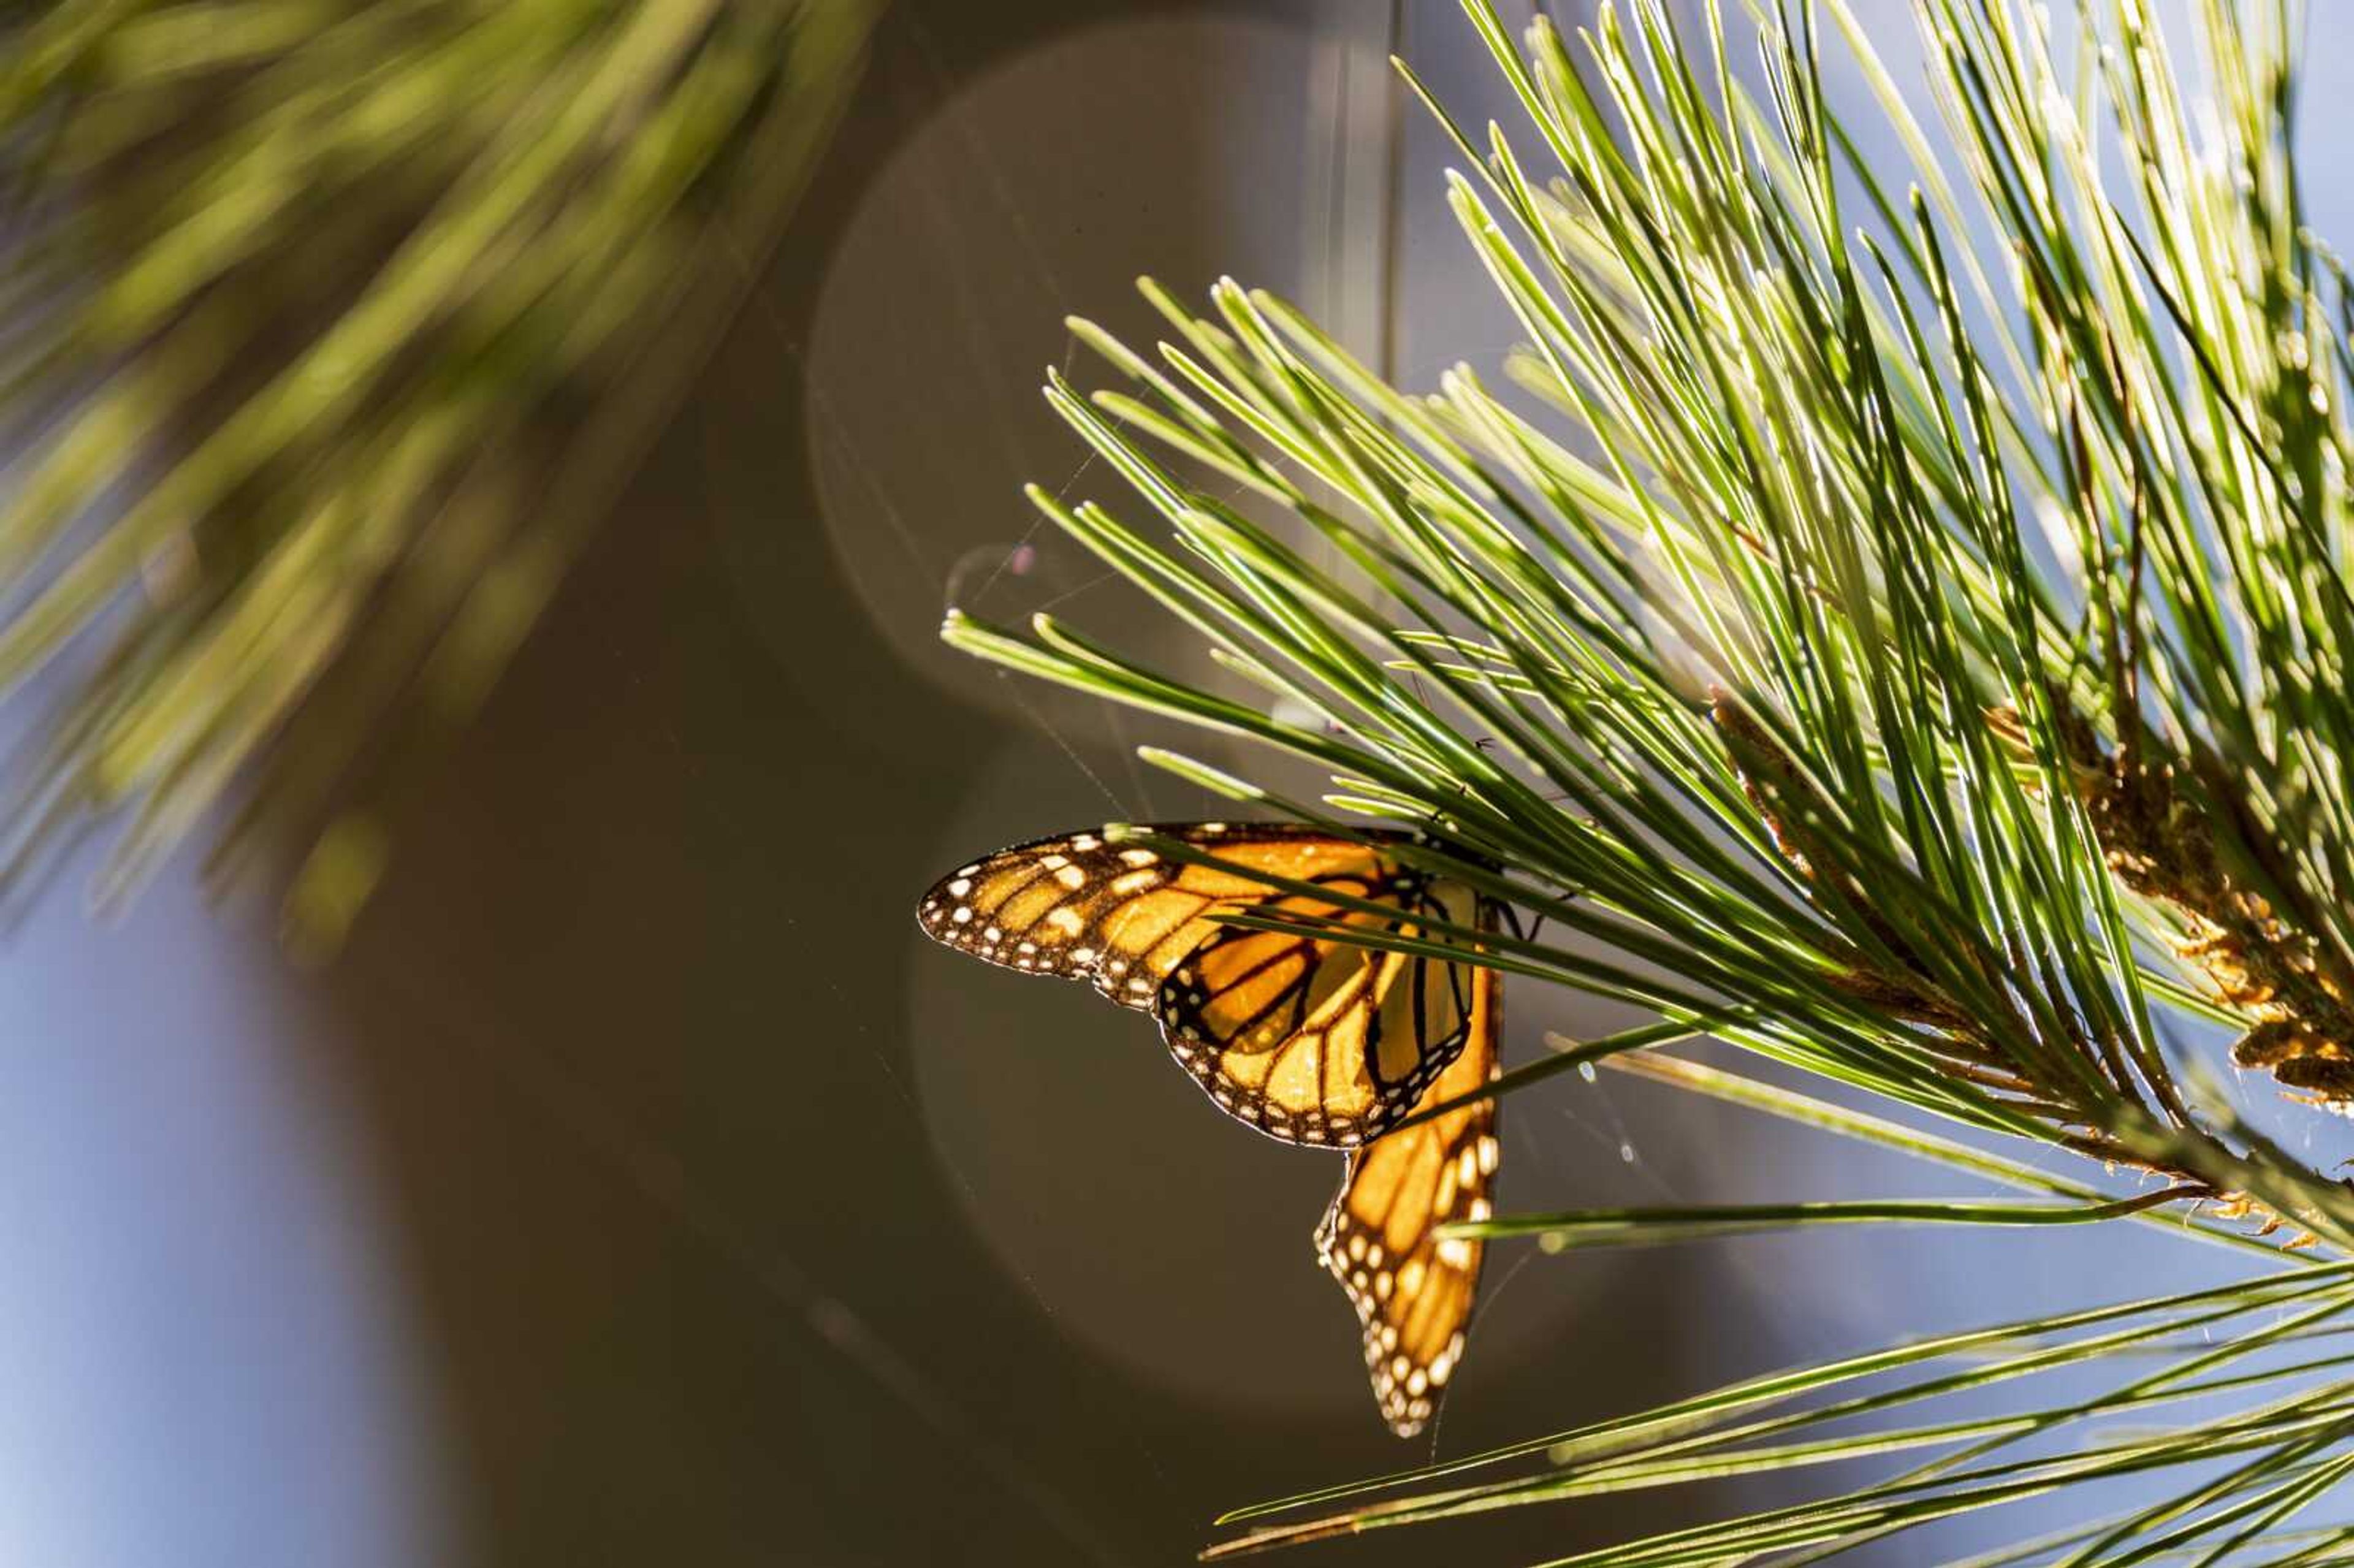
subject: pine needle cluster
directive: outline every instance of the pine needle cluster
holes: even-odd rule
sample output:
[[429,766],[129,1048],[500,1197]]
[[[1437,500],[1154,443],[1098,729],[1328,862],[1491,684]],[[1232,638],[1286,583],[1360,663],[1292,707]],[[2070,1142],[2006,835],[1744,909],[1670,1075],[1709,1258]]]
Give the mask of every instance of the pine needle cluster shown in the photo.
[[[1032,492],[1044,514],[1200,633],[1230,682],[1214,689],[1163,674],[1055,616],[1016,632],[951,614],[945,637],[988,660],[1308,758],[1331,785],[1300,800],[1164,750],[1148,759],[1267,813],[1432,831],[1431,866],[1543,918],[1546,938],[1433,929],[1380,944],[1443,952],[1641,1008],[1656,1021],[1507,1072],[1498,1094],[1596,1061],[1911,1154],[2031,1196],[1499,1215],[1461,1230],[1583,1247],[1833,1224],[2157,1224],[2249,1255],[2242,1282],[2004,1324],[1776,1373],[1490,1452],[1243,1511],[1217,1555],[1509,1507],[1777,1471],[1810,1485],[1808,1499],[1568,1558],[1607,1565],[1804,1562],[2062,1488],[2085,1499],[2081,1530],[1999,1562],[2324,1563],[2354,1552],[2329,1505],[2354,1461],[2354,1372],[2332,1339],[2354,1325],[2354,1194],[2249,1128],[2215,1087],[2223,1057],[2326,1107],[2354,1107],[2354,724],[2347,400],[2354,309],[2341,265],[2304,224],[2292,140],[2302,16],[2286,0],[2197,5],[2193,37],[2168,37],[2144,0],[2084,0],[2065,16],[2010,0],[1911,0],[1926,61],[1925,98],[1901,88],[1846,0],[1805,0],[1678,20],[1662,0],[1621,0],[1574,38],[1542,19],[1516,40],[1488,0],[1465,3],[1526,120],[1476,134],[1424,95],[1461,154],[1446,199],[1524,336],[1503,389],[1460,366],[1426,395],[1386,386],[1294,307],[1228,281],[1199,313],[1148,283],[1169,333],[1143,347],[1074,321],[1108,371],[1095,392],[1054,375],[1047,398],[1151,517]],[[1671,1044],[1703,1033],[1817,1078],[1822,1097],[1677,1056]],[[2162,1500],[2101,1519],[2100,1482],[2179,1475]],[[1831,103],[1825,65],[1873,90],[1872,135]],[[2082,1155],[2084,1180],[2057,1181],[2006,1148]]]
[[850,83],[875,0],[56,0],[0,8],[0,450],[10,465],[0,503],[0,682],[47,703],[0,800],[0,894],[15,898],[79,835],[115,829],[95,895],[111,905],[225,805],[235,810],[215,870],[230,872],[268,830],[298,845],[332,821],[292,890],[297,934],[332,940],[373,881],[383,846],[367,802],[398,782],[387,774],[471,715],[743,294]]

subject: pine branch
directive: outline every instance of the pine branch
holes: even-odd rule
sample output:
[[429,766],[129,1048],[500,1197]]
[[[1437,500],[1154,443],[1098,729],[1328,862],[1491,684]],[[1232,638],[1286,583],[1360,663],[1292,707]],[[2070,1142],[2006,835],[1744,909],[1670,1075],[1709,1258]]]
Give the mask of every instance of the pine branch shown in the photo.
[[[410,757],[472,713],[692,371],[774,233],[843,93],[875,6],[871,0],[638,0],[618,6],[461,0],[197,0],[168,6],[54,0],[0,16],[0,431],[16,471],[0,513],[0,679],[42,676],[54,705],[0,803],[0,895],[19,900],[67,841],[103,826],[118,830],[96,895],[114,903],[224,803],[238,810],[215,864],[226,875],[268,829],[300,844],[334,807],[388,786],[385,754]],[[373,879],[382,835],[361,807],[324,837],[289,900],[300,936],[331,940]]]
[[[2101,1397],[1851,1436],[1813,1436],[1810,1425],[1980,1387],[1968,1371],[1743,1426],[1751,1385],[1375,1484],[1412,1486],[1544,1456],[1532,1473],[1439,1488],[1244,1536],[1219,1554],[1504,1507],[1954,1442],[1952,1456],[1841,1494],[1578,1557],[1593,1563],[1803,1560],[2023,1497],[2225,1458],[2231,1467],[2066,1544],[2080,1558],[2230,1557],[2330,1493],[2354,1436],[2343,1358],[2268,1361],[2286,1338],[2340,1331],[2354,1196],[2218,1106],[2161,1031],[2170,1017],[2231,1023],[2238,1059],[2322,1099],[2348,1099],[2354,706],[2346,700],[2349,302],[2338,268],[2301,226],[2288,137],[2294,20],[2285,5],[2200,8],[2216,138],[2198,146],[2165,38],[2133,0],[2085,6],[2081,67],[2063,60],[2041,13],[2009,0],[1915,0],[1935,97],[1966,180],[1958,192],[1843,0],[1753,8],[1764,70],[1752,94],[1714,5],[1695,39],[1655,0],[1604,7],[1574,44],[1540,18],[1519,48],[1487,0],[1465,4],[1557,174],[1542,178],[1499,127],[1477,143],[1423,94],[1462,154],[1449,205],[1526,340],[1508,368],[1568,423],[1551,429],[1458,366],[1428,398],[1389,388],[1282,301],[1221,282],[1203,317],[1148,285],[1172,331],[1150,354],[1076,323],[1124,386],[1090,396],[1055,375],[1048,400],[1160,518],[1153,530],[1033,492],[1044,513],[1202,634],[1215,662],[1265,698],[1211,694],[1043,616],[1024,637],[951,614],[949,641],[1029,673],[1264,743],[1328,771],[1331,792],[1304,803],[1162,752],[1152,759],[1266,810],[1409,822],[1449,845],[1426,865],[1543,916],[1554,938],[1485,938],[1482,962],[1649,1010],[1659,1021],[1505,1075],[1495,1094],[1697,1031],[1962,1130],[1957,1139],[1762,1094],[1753,1103],[1943,1159],[1985,1137],[2025,1139],[2163,1178],[2141,1194],[2072,1186],[2072,1209],[1967,1204],[1948,1216],[2016,1224],[2144,1216],[2186,1198],[2210,1204],[2187,1233],[2327,1262],[2232,1288],[2298,1299],[2278,1335],[2206,1300],[2117,1306],[2231,1326],[2221,1348],[2136,1330],[2003,1356],[1997,1383],[2158,1350],[2165,1364]],[[1576,1211],[1489,1223],[1585,1242],[1922,1216],[1917,1207],[1871,1198],[1679,1213]],[[2000,1452],[2185,1390],[2262,1393],[2253,1403],[2052,1454]],[[1877,168],[1824,95],[1821,53],[1846,47],[1911,163]],[[1813,1391],[1850,1375],[1839,1364],[1763,1386]],[[1366,944],[1464,951],[1439,930]],[[1974,220],[2000,237],[2002,269],[1975,253]],[[2006,1330],[2024,1342],[2072,1331],[2053,1318]]]

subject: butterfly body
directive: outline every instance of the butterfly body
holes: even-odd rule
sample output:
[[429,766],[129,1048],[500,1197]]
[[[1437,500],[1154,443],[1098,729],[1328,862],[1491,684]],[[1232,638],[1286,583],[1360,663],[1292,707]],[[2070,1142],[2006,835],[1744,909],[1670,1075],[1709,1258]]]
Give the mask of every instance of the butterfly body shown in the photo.
[[[1479,1273],[1479,1244],[1434,1234],[1449,1221],[1484,1218],[1496,1160],[1493,1100],[1457,1108],[1384,1138],[1399,1120],[1480,1088],[1495,1073],[1500,981],[1494,972],[1466,962],[1364,945],[1352,937],[1448,943],[1453,931],[1493,929],[1500,909],[1466,885],[1408,867],[1389,852],[1405,834],[1367,834],[1365,842],[1299,825],[1199,823],[1067,834],[1032,842],[982,858],[941,879],[918,904],[918,923],[934,939],[1004,968],[1089,981],[1110,1001],[1153,1015],[1172,1054],[1224,1111],[1270,1138],[1350,1151],[1342,1189],[1317,1234],[1317,1253],[1357,1308],[1375,1393],[1393,1429],[1405,1436],[1426,1422],[1460,1351]],[[1283,928],[1228,923],[1242,912]]]

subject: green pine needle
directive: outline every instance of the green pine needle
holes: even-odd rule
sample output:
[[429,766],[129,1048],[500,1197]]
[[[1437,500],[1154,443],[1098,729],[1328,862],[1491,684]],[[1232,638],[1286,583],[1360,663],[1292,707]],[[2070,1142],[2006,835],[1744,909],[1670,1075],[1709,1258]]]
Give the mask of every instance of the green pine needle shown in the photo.
[[[2300,13],[2285,0],[2199,5],[2195,79],[2138,0],[2085,0],[2073,49],[2018,0],[1913,0],[1950,169],[1843,0],[1788,0],[1681,26],[1662,0],[1607,4],[1575,39],[1540,19],[1517,44],[1489,0],[1464,4],[1527,121],[1475,136],[1402,68],[1462,155],[1445,198],[1525,340],[1505,368],[1550,415],[1457,367],[1426,397],[1385,386],[1291,305],[1226,281],[1199,314],[1147,282],[1170,332],[1150,349],[1074,323],[1119,386],[1092,393],[1052,374],[1047,400],[1155,519],[1031,493],[1042,513],[1190,626],[1251,696],[1214,694],[1045,616],[1023,633],[950,615],[948,641],[1013,669],[1289,753],[1331,776],[1327,800],[1305,805],[1164,750],[1149,759],[1231,797],[1299,819],[1416,825],[1447,847],[1401,853],[1543,918],[1546,938],[1434,927],[1398,936],[1273,909],[1235,922],[1471,962],[1641,1007],[1658,1020],[1511,1071],[1487,1095],[1599,1061],[2058,1200],[1846,1201],[1502,1215],[1460,1233],[1610,1245],[1869,1222],[2029,1226],[2136,1218],[2275,1266],[2224,1288],[2019,1322],[1746,1383],[1591,1427],[1231,1515],[1258,1527],[1212,1555],[1618,1490],[1935,1450],[1913,1468],[1564,1560],[1596,1564],[1804,1562],[2015,1499],[2183,1472],[2169,1499],[2038,1548],[2043,1561],[2126,1562],[2321,1561],[2339,1536],[2308,1518],[2354,1467],[2354,1384],[2346,1358],[2296,1348],[2353,1326],[2354,1195],[2242,1124],[2175,1041],[2183,1022],[2230,1030],[2236,1060],[2328,1101],[2354,1101],[2354,711],[2347,561],[2353,303],[2336,260],[2301,225],[2289,128]],[[1892,1107],[1885,1117],[1655,1053],[1701,1033]],[[1875,163],[1823,90],[1826,53],[1845,52],[1902,156]],[[2087,1181],[2052,1178],[1988,1147],[2007,1139],[2085,1156]],[[1962,1393],[2009,1398],[2001,1413],[1935,1414]],[[2120,1192],[2099,1165],[2158,1180]]]
[[40,678],[53,715],[0,797],[0,895],[19,895],[66,842],[103,824],[117,830],[95,895],[113,905],[224,804],[237,808],[216,869],[233,870],[269,831],[301,846],[340,801],[358,813],[327,834],[289,900],[298,937],[331,942],[374,878],[383,835],[355,800],[393,788],[376,756],[408,758],[474,710],[740,295],[843,98],[877,0],[186,0],[171,5],[55,0],[0,17],[0,172],[9,246],[0,270],[0,426],[14,471],[0,506],[0,681]]

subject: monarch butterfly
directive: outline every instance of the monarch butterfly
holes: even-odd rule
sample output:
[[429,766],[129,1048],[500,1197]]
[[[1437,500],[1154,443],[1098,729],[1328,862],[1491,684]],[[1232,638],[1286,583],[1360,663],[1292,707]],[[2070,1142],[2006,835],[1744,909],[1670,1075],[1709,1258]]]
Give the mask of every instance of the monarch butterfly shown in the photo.
[[[1405,835],[1369,832],[1365,843],[1289,824],[1193,823],[1068,834],[1018,845],[960,868],[924,895],[917,921],[932,938],[1004,968],[1090,981],[1112,1001],[1153,1015],[1172,1054],[1223,1110],[1268,1137],[1349,1151],[1341,1186],[1313,1238],[1318,1258],[1345,1291],[1360,1320],[1367,1367],[1384,1421],[1401,1437],[1422,1429],[1460,1357],[1483,1255],[1480,1241],[1437,1234],[1446,1224],[1487,1218],[1498,1158],[1493,1099],[1455,1108],[1385,1138],[1400,1119],[1474,1092],[1496,1075],[1501,984],[1496,971],[1463,962],[1348,945],[1340,937],[1224,925],[1224,915],[1245,910],[1423,941],[1429,922],[1494,930],[1501,907],[1458,881],[1429,876],[1384,852]],[[1186,844],[1202,857],[1174,860],[1135,840],[1142,833]]]

